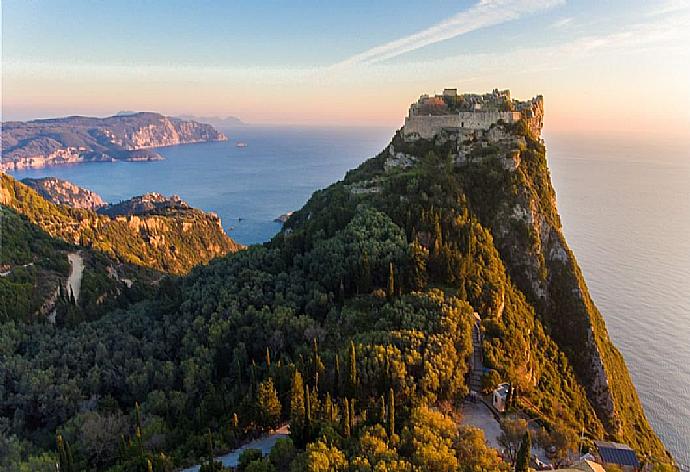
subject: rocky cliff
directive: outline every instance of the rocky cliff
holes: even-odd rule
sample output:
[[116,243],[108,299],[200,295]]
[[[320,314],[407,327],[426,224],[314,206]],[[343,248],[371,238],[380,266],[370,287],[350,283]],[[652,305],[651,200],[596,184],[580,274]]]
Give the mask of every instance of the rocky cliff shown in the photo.
[[[314,195],[308,204],[288,220],[281,236],[292,245],[308,247],[311,236],[327,218],[346,219],[357,205],[368,204],[388,214],[421,249],[420,261],[426,258],[429,277],[433,283],[467,300],[481,316],[485,333],[484,352],[487,364],[507,380],[524,388],[532,409],[552,421],[573,412],[593,437],[603,436],[631,444],[638,452],[651,452],[668,460],[664,447],[648,423],[623,358],[609,338],[603,318],[593,303],[575,258],[564,239],[546,159],[546,149],[540,135],[544,109],[541,96],[535,106],[515,123],[499,121],[474,129],[440,128],[429,140],[416,136],[411,140],[401,129],[384,152],[348,174],[344,181]],[[571,369],[586,395],[587,408],[578,400],[575,385],[557,387],[545,368],[555,362]],[[574,398],[554,401],[553,393],[567,389]],[[325,225],[327,235],[338,225],[334,222]],[[542,330],[549,341],[537,341],[536,337]],[[588,420],[589,408],[594,411],[597,420]],[[552,340],[557,347],[555,354],[548,345]]]
[[161,197],[156,199],[175,202],[176,210],[158,211],[141,211],[134,213],[115,211],[112,217],[81,208],[74,208],[64,205],[57,205],[39,195],[36,191],[6,175],[2,175],[2,190],[0,194],[0,203],[25,216],[29,221],[51,236],[59,238],[71,244],[93,248],[121,261],[173,274],[184,274],[194,266],[242,248],[225,234],[218,216],[194,209],[178,198],[167,200]]
[[81,208],[95,211],[106,206],[108,204],[96,193],[78,186],[70,182],[52,177],[47,177],[36,179],[26,178],[20,182],[35,190],[40,195],[53,203],[67,205],[76,208]]
[[37,168],[68,163],[123,160],[130,161],[161,160],[162,156],[149,148],[180,144],[210,141],[221,141],[227,139],[224,135],[208,124],[168,117],[157,113],[143,112],[124,115],[119,115],[103,118],[82,117],[78,116],[22,122],[7,122],[2,124],[2,151],[3,157],[0,169],[7,170],[26,168]]
[[153,192],[122,201],[116,204],[109,205],[99,210],[99,213],[114,217],[118,216],[156,214],[169,214],[199,211],[190,207],[188,203],[184,201],[177,195],[173,195],[169,197]]

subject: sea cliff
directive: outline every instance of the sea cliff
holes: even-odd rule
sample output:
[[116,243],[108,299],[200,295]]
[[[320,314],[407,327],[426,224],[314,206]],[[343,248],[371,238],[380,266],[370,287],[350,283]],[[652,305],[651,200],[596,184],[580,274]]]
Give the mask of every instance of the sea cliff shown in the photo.
[[227,140],[225,136],[210,125],[193,121],[188,121],[151,112],[142,112],[125,115],[119,115],[103,118],[82,117],[78,116],[22,122],[4,122],[2,128],[2,151],[3,157],[0,170],[10,170],[28,168],[38,168],[55,165],[88,162],[139,161],[159,160],[163,157],[150,148],[189,143]]

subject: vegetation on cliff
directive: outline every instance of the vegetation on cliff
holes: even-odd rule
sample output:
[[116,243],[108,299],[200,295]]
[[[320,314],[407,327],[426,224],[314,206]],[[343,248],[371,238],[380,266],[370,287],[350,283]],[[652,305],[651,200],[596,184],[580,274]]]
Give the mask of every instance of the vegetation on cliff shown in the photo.
[[242,248],[225,234],[217,216],[186,207],[178,211],[156,212],[117,216],[113,218],[84,209],[73,208],[63,205],[56,205],[43,198],[33,190],[4,173],[2,177],[2,191],[0,203],[25,216],[32,223],[51,236],[59,238],[72,244],[91,248],[119,261],[173,274],[184,274],[197,265]]
[[[429,471],[505,470],[509,466],[487,447],[479,430],[457,425],[454,409],[466,394],[475,312],[480,316],[485,362],[493,371],[487,382],[507,381],[518,387],[517,405],[541,421],[547,430],[577,437],[583,429],[587,439],[614,437],[666,460],[666,451],[647,423],[619,354],[608,340],[603,322],[591,303],[577,266],[561,235],[542,144],[517,125],[510,131],[527,139],[518,170],[508,170],[495,158],[455,166],[447,145],[428,142],[405,143],[399,135],[394,138],[395,149],[417,158],[411,166],[387,167],[388,150],[349,173],[343,181],[315,194],[270,243],[209,262],[180,279],[165,281],[152,299],[70,328],[9,322],[0,326],[0,342],[6,388],[0,397],[0,443],[16,461],[39,461],[54,448],[56,431],[70,447],[71,463],[102,470],[166,470],[193,457],[207,457],[289,419],[291,440],[282,443],[267,460],[245,456],[246,470]],[[600,392],[590,364],[600,358],[608,388]],[[63,210],[49,220],[66,218]]]

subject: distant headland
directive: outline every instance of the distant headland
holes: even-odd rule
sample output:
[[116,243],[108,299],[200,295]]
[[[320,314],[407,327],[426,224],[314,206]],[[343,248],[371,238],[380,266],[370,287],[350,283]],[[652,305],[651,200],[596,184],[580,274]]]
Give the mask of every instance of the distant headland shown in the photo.
[[26,122],[4,122],[2,132],[2,159],[0,170],[4,171],[28,168],[39,168],[55,165],[88,162],[140,161],[162,160],[162,156],[150,148],[189,143],[227,140],[225,136],[209,124],[167,116],[151,112],[126,112],[105,118],[74,116],[61,118],[34,120]]

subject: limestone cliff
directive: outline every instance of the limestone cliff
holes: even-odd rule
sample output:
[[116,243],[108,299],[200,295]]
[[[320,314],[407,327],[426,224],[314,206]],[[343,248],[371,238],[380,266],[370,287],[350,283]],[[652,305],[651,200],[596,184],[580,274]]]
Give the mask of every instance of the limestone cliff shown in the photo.
[[46,178],[33,179],[27,178],[20,181],[24,184],[38,192],[41,196],[54,203],[66,205],[76,208],[81,208],[95,211],[107,205],[105,201],[96,193],[78,186],[70,182],[52,177],[44,177]]
[[134,161],[161,160],[162,156],[149,148],[180,144],[210,141],[221,141],[227,138],[210,125],[166,116],[157,113],[143,112],[102,118],[82,117],[78,116],[22,122],[5,122],[2,127],[2,151],[3,157],[0,169],[7,170],[26,168],[37,168],[59,164],[117,160]]

